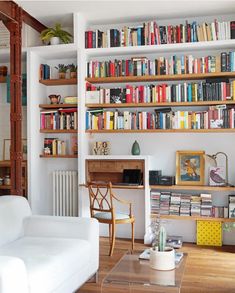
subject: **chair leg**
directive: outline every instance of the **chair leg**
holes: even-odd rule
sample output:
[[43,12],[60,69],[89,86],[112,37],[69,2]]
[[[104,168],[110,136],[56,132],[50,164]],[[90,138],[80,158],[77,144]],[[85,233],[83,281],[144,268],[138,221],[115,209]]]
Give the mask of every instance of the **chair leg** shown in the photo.
[[112,226],[113,225],[109,224],[109,243],[111,246],[112,240],[112,229],[111,231]]
[[115,223],[113,223],[112,226],[112,243],[111,241],[109,256],[112,256],[114,248],[115,242]]
[[132,250],[134,250],[134,222],[131,223],[132,229]]

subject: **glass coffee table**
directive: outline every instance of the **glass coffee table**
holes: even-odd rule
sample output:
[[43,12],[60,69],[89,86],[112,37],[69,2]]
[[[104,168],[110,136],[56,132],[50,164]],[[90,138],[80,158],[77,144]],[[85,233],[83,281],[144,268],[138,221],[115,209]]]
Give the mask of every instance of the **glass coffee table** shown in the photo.
[[139,253],[126,253],[104,279],[102,283],[102,293],[107,293],[111,291],[113,293],[131,292],[135,293],[148,292],[160,292],[164,293],[173,292],[180,292],[182,280],[184,273],[185,266],[187,258],[187,254],[185,252],[183,258],[174,270],[166,271],[161,271],[150,268],[148,260],[139,260]]

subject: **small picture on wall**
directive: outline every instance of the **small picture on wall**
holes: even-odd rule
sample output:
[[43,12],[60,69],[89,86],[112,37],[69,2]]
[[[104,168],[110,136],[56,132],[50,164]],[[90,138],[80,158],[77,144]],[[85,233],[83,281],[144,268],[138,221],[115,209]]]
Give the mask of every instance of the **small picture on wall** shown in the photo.
[[204,185],[204,156],[205,152],[203,151],[177,151],[176,154],[176,184],[179,185]]

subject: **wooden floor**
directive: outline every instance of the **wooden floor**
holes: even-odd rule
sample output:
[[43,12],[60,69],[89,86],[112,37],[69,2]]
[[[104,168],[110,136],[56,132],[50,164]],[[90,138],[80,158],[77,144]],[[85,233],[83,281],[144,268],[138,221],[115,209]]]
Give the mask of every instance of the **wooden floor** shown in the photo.
[[[200,246],[184,243],[182,248],[180,250],[188,253],[188,256],[185,271],[182,284],[181,293],[235,293],[235,246],[212,247]],[[130,241],[118,239],[116,242],[113,257],[108,257],[109,245],[108,238],[100,238],[100,258],[99,279],[98,283],[87,283],[76,292],[83,293],[88,293],[101,292],[101,284],[103,279],[110,270],[130,247]],[[135,247],[136,250],[141,250],[147,247],[141,242],[136,240]],[[109,293],[112,293],[111,289]],[[128,290],[124,293],[128,293]]]

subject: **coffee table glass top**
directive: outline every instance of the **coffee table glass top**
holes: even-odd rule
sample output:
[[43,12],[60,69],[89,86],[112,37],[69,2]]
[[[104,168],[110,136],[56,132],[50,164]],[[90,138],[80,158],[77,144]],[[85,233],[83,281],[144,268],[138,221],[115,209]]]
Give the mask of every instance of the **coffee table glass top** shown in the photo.
[[102,287],[111,286],[116,284],[124,286],[138,285],[141,286],[160,288],[164,287],[166,289],[167,287],[176,288],[180,289],[184,272],[187,255],[185,253],[183,258],[174,270],[166,271],[161,271],[150,268],[148,260],[139,260],[139,253],[133,253],[135,254],[126,253],[120,260],[105,278],[103,281]]

